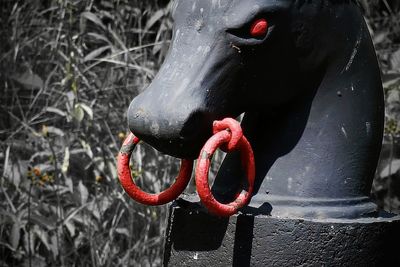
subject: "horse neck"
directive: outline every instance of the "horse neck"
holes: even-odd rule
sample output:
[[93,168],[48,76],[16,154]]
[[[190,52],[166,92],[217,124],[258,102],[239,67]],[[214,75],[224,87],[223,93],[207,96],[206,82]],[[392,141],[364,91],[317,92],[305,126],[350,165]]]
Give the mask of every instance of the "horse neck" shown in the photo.
[[265,113],[250,114],[243,126],[247,128],[256,153],[258,178],[260,191],[268,191],[272,194],[281,196],[307,198],[346,198],[368,196],[370,192],[375,171],[380,151],[383,129],[383,115],[384,109],[382,88],[379,69],[372,43],[366,28],[363,23],[353,41],[343,53],[345,56],[331,62],[322,81],[314,92],[294,102],[273,115]]
[[[321,81],[310,93],[306,94],[279,110],[271,110],[247,113],[242,124],[246,135],[253,146],[256,162],[256,176],[255,195],[252,200],[253,206],[263,203],[270,203],[275,210],[284,214],[294,214],[299,206],[315,206],[315,202],[322,206],[337,205],[332,209],[327,209],[327,216],[336,217],[352,217],[371,211],[375,207],[368,199],[380,151],[383,131],[384,105],[380,73],[374,49],[365,23],[359,15],[357,29],[347,35],[351,37],[348,42],[340,42],[342,46],[335,56],[331,58]],[[240,174],[238,157],[234,155],[226,158],[214,183],[213,190],[215,195],[221,199],[228,195],[237,192],[238,180],[232,179]],[[348,211],[338,214],[334,212],[352,202]],[[286,209],[289,205],[294,209]]]

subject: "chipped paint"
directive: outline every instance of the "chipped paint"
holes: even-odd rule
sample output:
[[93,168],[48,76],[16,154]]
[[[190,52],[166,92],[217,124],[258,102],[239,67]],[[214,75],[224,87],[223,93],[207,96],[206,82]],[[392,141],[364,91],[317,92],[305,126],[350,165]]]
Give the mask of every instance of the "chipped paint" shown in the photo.
[[291,177],[289,177],[288,180],[288,190],[291,191],[292,189],[293,182],[293,178]]
[[150,128],[151,133],[155,136],[157,136],[159,134],[160,128],[159,123],[158,125],[157,121],[153,121]]
[[343,127],[341,127],[341,130],[345,138],[347,139],[348,137],[346,129]]
[[239,54],[242,52],[240,48],[240,47],[237,46],[232,43],[231,42],[231,47],[237,50]]
[[361,28],[356,42],[353,49],[351,56],[345,68],[342,72],[342,74],[345,70],[347,72],[349,70],[353,63],[355,58],[358,53],[360,46],[362,40],[363,32],[362,28]]
[[128,155],[132,154],[132,153],[136,146],[136,144],[130,144],[128,145],[123,145],[120,150],[120,153],[123,154],[130,154]]
[[369,122],[367,122],[365,123],[366,127],[366,132],[368,136],[370,135],[371,131],[371,123]]

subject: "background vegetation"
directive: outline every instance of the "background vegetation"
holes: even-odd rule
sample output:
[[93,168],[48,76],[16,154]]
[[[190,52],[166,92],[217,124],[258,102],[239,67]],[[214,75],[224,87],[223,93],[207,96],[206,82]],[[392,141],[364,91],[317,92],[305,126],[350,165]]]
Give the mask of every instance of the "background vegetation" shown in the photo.
[[[154,76],[168,49],[171,25],[169,1],[144,0],[1,0],[0,5],[0,104],[0,262],[1,266],[161,266],[162,245],[165,229],[166,207],[146,207],[129,200],[123,193],[116,179],[116,155],[126,134],[126,110],[132,98],[144,89]],[[359,3],[364,9],[376,46],[384,75],[384,83],[387,96],[387,118],[388,148],[379,170],[374,193],[382,206],[394,210],[400,206],[389,185],[394,185],[400,166],[395,145],[400,129],[400,1],[364,0]],[[136,161],[133,171],[140,186],[146,190],[156,192],[167,186],[176,172],[177,161],[161,155],[142,144],[136,151]]]

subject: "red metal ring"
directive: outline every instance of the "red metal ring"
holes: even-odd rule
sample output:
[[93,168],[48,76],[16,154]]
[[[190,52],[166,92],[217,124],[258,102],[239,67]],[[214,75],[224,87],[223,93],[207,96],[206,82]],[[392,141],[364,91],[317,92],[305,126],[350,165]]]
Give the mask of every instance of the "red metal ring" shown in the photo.
[[[196,168],[196,187],[201,200],[204,205],[212,214],[223,217],[228,217],[237,213],[238,210],[248,204],[251,198],[253,192],[255,177],[255,163],[253,151],[250,144],[244,135],[242,136],[234,149],[240,151],[242,164],[246,171],[248,186],[247,192],[238,193],[237,198],[232,202],[228,204],[223,204],[217,201],[212,194],[208,179],[209,170],[212,157],[217,148],[229,142],[232,138],[232,134],[225,130],[217,133],[209,139],[201,151]],[[239,126],[240,126],[238,122],[236,122]]]
[[153,206],[166,204],[178,198],[185,189],[190,181],[193,165],[193,161],[183,159],[181,162],[181,168],[174,184],[166,190],[158,194],[150,194],[143,191],[133,182],[129,165],[131,154],[140,140],[131,133],[124,142],[118,156],[118,174],[120,182],[126,193],[132,198],[138,202],[147,205]]
[[213,133],[215,134],[221,131],[226,130],[230,131],[231,133],[231,137],[228,143],[227,144],[223,144],[221,148],[225,152],[230,152],[234,151],[243,135],[243,132],[239,122],[232,118],[226,118],[221,121],[215,121],[213,124]]

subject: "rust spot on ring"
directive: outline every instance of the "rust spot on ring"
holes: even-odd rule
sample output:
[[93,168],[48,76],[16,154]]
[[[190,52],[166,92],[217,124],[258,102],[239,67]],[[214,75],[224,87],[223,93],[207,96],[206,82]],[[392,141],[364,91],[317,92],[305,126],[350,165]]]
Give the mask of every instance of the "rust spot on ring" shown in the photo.
[[203,151],[201,157],[201,159],[206,159],[211,160],[213,155],[208,153],[207,151]]
[[123,154],[128,154],[128,155],[132,154],[132,153],[136,146],[136,144],[130,144],[128,145],[123,145],[120,150],[120,153]]

